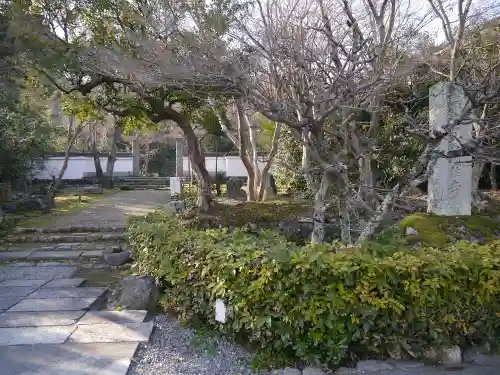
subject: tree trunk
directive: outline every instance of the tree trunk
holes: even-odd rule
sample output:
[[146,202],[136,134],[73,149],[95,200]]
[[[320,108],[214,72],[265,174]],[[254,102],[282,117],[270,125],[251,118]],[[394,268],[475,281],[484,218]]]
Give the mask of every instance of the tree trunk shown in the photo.
[[313,183],[312,176],[310,170],[310,161],[309,150],[307,144],[309,137],[309,130],[305,128],[302,131],[302,140],[303,144],[302,147],[302,151],[301,168],[303,172],[303,176],[306,183],[307,194],[311,194],[313,190]]
[[279,145],[279,140],[281,132],[281,123],[276,123],[274,132],[273,136],[271,149],[268,155],[267,161],[262,171],[261,176],[261,183],[260,183],[258,200],[263,202],[267,198],[265,194],[267,187],[268,189],[269,177],[269,171],[271,167],[278,149]]
[[491,162],[490,174],[490,178],[492,190],[496,191],[498,190],[497,177],[496,168],[496,164],[492,163]]
[[95,124],[94,123],[90,126],[92,126],[92,154],[94,162],[96,174],[96,176],[99,181],[102,180],[103,174],[103,170],[100,161],[100,154],[97,148],[96,140],[97,136],[97,128]]
[[62,179],[66,170],[68,166],[69,158],[70,154],[76,140],[82,129],[81,125],[73,128],[74,121],[75,121],[74,117],[70,117],[69,121],[68,130],[67,143],[66,145],[64,158],[62,167],[56,180],[54,185],[54,189],[58,189],[62,182]]
[[388,212],[391,205],[394,201],[401,193],[401,189],[400,184],[396,184],[391,191],[387,194],[382,202],[376,211],[372,216],[371,220],[367,222],[356,242],[356,245],[360,245],[371,236],[372,236],[380,225],[382,221],[385,217]]
[[473,202],[474,204],[478,204],[481,200],[479,193],[479,183],[485,163],[477,162],[476,161],[473,165],[472,170],[472,196]]
[[329,184],[328,173],[324,171],[321,181],[320,186],[315,196],[314,206],[313,221],[314,228],[311,237],[311,243],[314,244],[322,243],[324,241],[325,233],[325,213],[328,206],[328,196]]
[[187,143],[189,156],[192,168],[196,175],[198,183],[198,200],[197,204],[201,212],[207,212],[213,204],[213,200],[210,174],[206,168],[203,150],[192,128],[185,117],[179,114],[177,114],[172,118],[182,130]]
[[361,196],[366,202],[373,202],[373,176],[371,164],[371,151],[359,158],[358,165],[360,176],[360,182],[361,186],[360,190]]
[[256,180],[257,178],[253,163],[249,155],[250,141],[250,132],[248,120],[244,111],[243,104],[241,100],[236,100],[236,106],[238,114],[238,118],[239,150],[239,155],[247,171],[248,176],[247,187],[247,201],[255,201],[257,197],[255,189]]
[[114,167],[116,160],[117,144],[120,139],[121,133],[119,126],[115,126],[112,139],[111,148],[110,152],[108,156],[106,168],[106,174],[109,178],[113,179]]

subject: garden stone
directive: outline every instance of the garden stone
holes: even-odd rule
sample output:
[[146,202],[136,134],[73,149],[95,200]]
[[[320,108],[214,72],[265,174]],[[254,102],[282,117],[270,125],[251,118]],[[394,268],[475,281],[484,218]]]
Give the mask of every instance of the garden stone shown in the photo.
[[418,233],[416,229],[411,227],[407,227],[405,230],[405,235],[408,236],[414,235],[418,235]]
[[325,375],[324,371],[323,370],[318,368],[307,367],[302,371],[302,375]]
[[169,201],[165,206],[164,204],[164,210],[169,213],[174,215],[181,214],[185,209],[185,205],[183,201],[177,200],[171,200],[173,201]]
[[428,361],[428,362],[446,365],[456,365],[462,363],[462,355],[460,347],[456,345],[452,346],[448,346],[437,348],[430,348],[425,351],[424,356],[424,360]]
[[108,303],[108,309],[113,310],[118,308],[122,309],[137,310],[154,310],[156,307],[158,296],[158,288],[153,278],[149,276],[127,276],[121,280],[119,284],[113,292]]
[[356,368],[358,371],[365,372],[372,372],[388,370],[393,370],[394,368],[393,366],[386,362],[378,360],[362,360],[357,363]]
[[119,253],[104,254],[104,258],[105,260],[108,264],[116,266],[120,266],[130,261],[131,259],[131,255],[129,251],[123,251]]
[[355,375],[360,373],[354,368],[339,367],[334,373],[334,375]]
[[405,360],[393,360],[387,362],[391,364],[391,365],[398,369],[406,371],[412,369],[425,366],[424,362]]
[[482,347],[471,347],[466,349],[463,354],[463,361],[466,363],[476,364],[482,366],[500,366],[500,356],[496,355],[490,355],[490,349],[487,345]]
[[288,367],[284,369],[275,370],[271,373],[274,375],[301,375],[301,371],[297,369]]

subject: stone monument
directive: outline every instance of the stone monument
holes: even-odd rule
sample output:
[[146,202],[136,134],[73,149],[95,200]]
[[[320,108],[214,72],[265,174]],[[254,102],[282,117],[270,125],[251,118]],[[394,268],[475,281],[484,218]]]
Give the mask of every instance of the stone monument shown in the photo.
[[[433,170],[428,182],[428,212],[443,216],[471,215],[472,197],[472,156],[457,156],[458,157],[439,157],[435,162]],[[459,120],[468,102],[467,98],[461,87],[450,82],[442,82],[430,87],[429,107],[429,123],[431,132],[441,132],[451,130],[442,140],[436,151],[446,154],[462,149],[461,144],[469,142],[472,137],[472,123],[463,121],[457,125],[449,127],[455,121]]]

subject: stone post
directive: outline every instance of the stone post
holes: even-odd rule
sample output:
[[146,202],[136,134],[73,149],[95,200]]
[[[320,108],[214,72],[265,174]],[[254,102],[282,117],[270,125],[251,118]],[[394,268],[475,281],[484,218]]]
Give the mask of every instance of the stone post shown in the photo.
[[139,176],[140,174],[140,149],[139,142],[137,134],[134,133],[132,136],[132,144],[133,164],[133,176]]
[[175,174],[177,178],[178,177],[182,178],[183,176],[183,161],[184,147],[184,143],[182,138],[176,138],[175,144],[176,146],[176,170]]
[[[472,197],[472,156],[461,156],[460,157],[438,158],[428,181],[428,206],[427,211],[442,216],[471,215]],[[429,120],[430,130],[446,129],[447,125],[459,119],[468,101],[461,87],[449,82],[442,82],[430,87],[429,107]],[[461,149],[460,143],[468,142],[472,137],[472,123],[462,123],[453,127],[451,132],[443,139],[437,148],[439,152],[445,153]]]

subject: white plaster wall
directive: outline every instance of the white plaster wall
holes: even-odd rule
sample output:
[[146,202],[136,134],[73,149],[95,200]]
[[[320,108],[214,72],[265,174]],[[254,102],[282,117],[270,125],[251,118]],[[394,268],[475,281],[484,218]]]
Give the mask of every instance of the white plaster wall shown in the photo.
[[[89,156],[74,156],[69,158],[68,162],[68,166],[63,176],[63,179],[80,179],[84,177],[86,173],[95,173],[95,168],[93,158]],[[50,157],[45,161],[43,168],[36,168],[32,173],[32,177],[36,179],[52,179],[52,176],[58,176],[64,161],[64,157],[60,156],[56,156]],[[132,156],[118,156],[114,166],[114,171],[118,173],[128,173],[132,174],[133,166],[133,160]],[[100,158],[103,171],[106,171],[107,161],[107,155]]]
[[[245,167],[241,159],[237,156],[222,156],[217,158],[217,169],[216,166],[216,158],[213,156],[208,156],[205,158],[206,162],[206,166],[209,173],[213,174],[217,171],[220,172],[225,172],[227,177],[247,177],[247,172]],[[190,164],[187,156],[183,156],[183,166],[184,174],[188,176],[191,171]],[[261,171],[265,164],[265,159],[258,160],[259,167]]]

